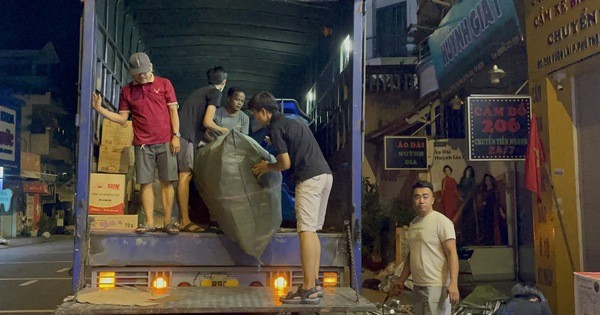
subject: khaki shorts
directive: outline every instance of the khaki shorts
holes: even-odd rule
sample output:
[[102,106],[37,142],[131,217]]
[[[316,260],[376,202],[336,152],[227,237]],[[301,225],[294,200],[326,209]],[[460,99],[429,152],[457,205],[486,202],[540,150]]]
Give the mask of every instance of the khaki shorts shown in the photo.
[[178,168],[179,172],[193,172],[194,156],[194,152],[195,152],[193,143],[186,139],[180,137],[180,150],[177,155],[177,160]]
[[433,315],[451,315],[451,307],[450,300],[447,291],[447,287],[441,286],[420,286],[414,285],[413,294],[413,314],[418,315],[430,314]]
[[159,181],[174,181],[178,180],[177,165],[176,156],[172,154],[169,141],[167,143],[148,145],[135,146],[134,148],[135,154],[136,176],[138,184],[145,184],[152,183],[154,180],[156,170],[158,169]]
[[333,177],[331,174],[322,174],[297,183],[295,190],[295,207],[297,222],[297,228],[298,232],[315,232],[323,227],[329,195],[332,187]]

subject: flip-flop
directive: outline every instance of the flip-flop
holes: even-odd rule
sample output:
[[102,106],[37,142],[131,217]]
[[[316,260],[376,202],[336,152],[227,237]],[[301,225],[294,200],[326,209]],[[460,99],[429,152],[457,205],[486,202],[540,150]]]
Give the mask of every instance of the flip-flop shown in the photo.
[[180,232],[178,228],[172,223],[170,223],[165,226],[164,227],[165,232],[170,235],[178,234]]
[[148,232],[154,232],[156,231],[156,227],[152,226],[147,223],[146,223],[139,225],[135,230],[135,232],[138,234],[144,234]]
[[205,229],[192,222],[179,229],[182,232],[199,233],[204,231]]

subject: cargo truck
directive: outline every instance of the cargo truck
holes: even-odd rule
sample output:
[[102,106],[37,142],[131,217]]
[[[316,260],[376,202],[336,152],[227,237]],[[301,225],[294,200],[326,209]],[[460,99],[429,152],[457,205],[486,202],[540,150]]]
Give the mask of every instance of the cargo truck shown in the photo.
[[[375,308],[360,295],[361,166],[363,130],[363,44],[364,1],[172,0],[85,0],[81,25],[80,94],[77,124],[79,129],[75,213],[76,226],[74,246],[73,287],[74,299],[68,300],[56,310],[56,314],[216,313],[265,312],[270,313],[316,311],[368,312]],[[280,229],[259,259],[249,256],[223,234],[216,232],[167,234],[157,232],[140,235],[132,232],[93,231],[89,226],[90,174],[95,172],[96,154],[99,150],[100,118],[91,108],[92,93],[102,94],[105,105],[117,111],[120,88],[131,80],[126,67],[128,56],[139,51],[146,52],[152,60],[155,74],[171,79],[180,103],[195,89],[203,85],[206,71],[211,65],[221,65],[229,71],[228,86],[241,86],[249,97],[265,89],[279,98],[296,99],[282,102],[282,112],[303,118],[309,124],[334,172],[334,187],[330,198],[326,228],[318,233],[322,246],[320,278],[325,286],[325,296],[319,305],[281,305],[278,295],[302,283],[298,234],[292,229]],[[91,292],[129,287],[140,288],[156,294],[167,292],[170,298],[154,306],[117,306],[110,303],[91,304],[79,303],[77,298]]]

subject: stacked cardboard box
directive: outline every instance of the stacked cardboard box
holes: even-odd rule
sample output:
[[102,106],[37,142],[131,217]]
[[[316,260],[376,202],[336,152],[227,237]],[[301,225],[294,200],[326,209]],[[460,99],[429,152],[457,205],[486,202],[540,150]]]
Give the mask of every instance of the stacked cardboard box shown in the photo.
[[600,310],[600,272],[575,272],[574,275],[575,303],[575,314],[578,315],[597,314]]
[[134,173],[134,151],[132,146],[133,136],[132,122],[130,121],[123,125],[104,119],[102,125],[102,133],[97,166],[97,173],[92,173],[90,179],[89,213],[90,217],[90,229],[94,231],[133,231],[137,225],[137,215],[126,215],[127,203],[131,197]]
[[89,214],[124,214],[125,210],[125,197],[126,186],[125,175],[119,174],[112,174],[92,173],[90,177]]
[[132,122],[130,121],[123,125],[118,124],[106,119],[103,120],[101,143],[98,165],[98,172],[110,173],[127,174],[131,165],[133,164],[133,150],[132,145],[133,135]]

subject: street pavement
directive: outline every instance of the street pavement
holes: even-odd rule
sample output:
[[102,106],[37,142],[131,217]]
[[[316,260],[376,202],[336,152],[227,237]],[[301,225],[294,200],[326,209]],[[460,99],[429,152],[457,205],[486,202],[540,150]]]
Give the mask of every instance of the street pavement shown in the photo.
[[48,238],[40,237],[12,238],[4,239],[6,244],[0,245],[0,314],[52,314],[58,305],[62,303],[63,299],[71,294],[71,277],[68,272],[72,266],[73,236],[53,235]]

